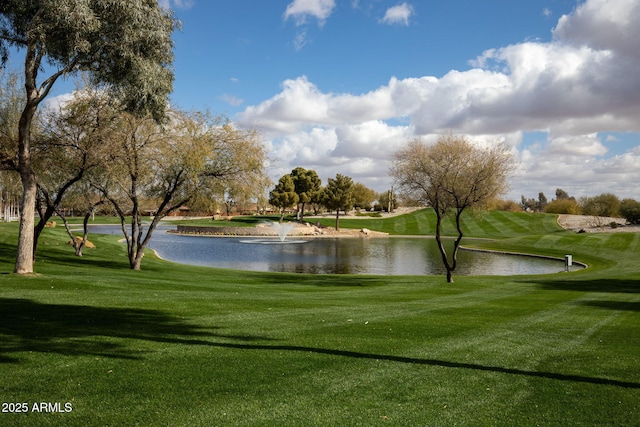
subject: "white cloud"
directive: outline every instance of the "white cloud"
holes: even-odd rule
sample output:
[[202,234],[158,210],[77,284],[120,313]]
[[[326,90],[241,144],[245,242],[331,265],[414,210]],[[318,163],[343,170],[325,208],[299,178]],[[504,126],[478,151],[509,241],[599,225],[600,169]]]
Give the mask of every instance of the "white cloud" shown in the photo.
[[296,36],[293,42],[295,51],[299,51],[302,50],[308,43],[309,41],[307,37],[307,31],[301,31],[296,34]]
[[[441,77],[429,76],[401,79],[391,78],[388,83],[366,93],[357,94],[324,92],[304,76],[284,81],[281,92],[257,105],[248,107],[238,117],[241,124],[261,129],[292,167],[315,164],[332,176],[337,172],[360,174],[367,181],[381,184],[380,175],[386,175],[389,157],[399,144],[413,137],[435,139],[437,134],[449,131],[466,134],[486,142],[502,140],[516,147],[527,132],[542,131],[549,137],[520,150],[522,164],[513,187],[534,185],[532,192],[553,191],[559,186],[578,196],[608,191],[624,196],[639,198],[638,190],[615,182],[638,182],[640,178],[640,149],[612,157],[607,147],[616,142],[600,135],[604,132],[640,132],[640,50],[637,45],[640,35],[640,4],[637,0],[587,0],[557,22],[551,42],[526,42],[488,50],[474,60],[470,70],[450,72]],[[289,7],[297,6],[300,12],[303,2],[294,2]]]
[[228,104],[232,106],[239,106],[243,104],[244,100],[233,95],[224,94],[217,98]]
[[157,0],[160,6],[165,9],[169,9],[173,8],[178,9],[188,9],[192,7],[195,1],[191,0]]
[[326,21],[333,12],[335,5],[335,0],[293,0],[287,7],[284,13],[284,19],[287,20],[290,18],[294,19],[297,25],[305,24],[308,17],[315,17],[321,26]]
[[577,7],[572,14],[562,16],[553,32],[555,39],[579,45],[588,45],[594,49],[610,50],[619,54],[632,56],[637,60],[640,56],[640,49],[638,49],[638,28],[637,24],[640,20],[640,3],[636,0],[588,0]]
[[405,2],[404,3],[391,7],[386,11],[384,17],[379,21],[383,23],[392,25],[396,24],[408,26],[410,18],[414,12],[413,6]]

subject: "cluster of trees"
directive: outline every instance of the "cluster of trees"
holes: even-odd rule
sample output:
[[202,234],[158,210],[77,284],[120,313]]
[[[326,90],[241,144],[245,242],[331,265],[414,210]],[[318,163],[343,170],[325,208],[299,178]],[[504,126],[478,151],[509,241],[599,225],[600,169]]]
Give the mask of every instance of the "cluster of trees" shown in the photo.
[[286,210],[296,206],[296,220],[303,221],[306,206],[312,206],[316,215],[322,206],[330,211],[336,211],[336,220],[335,229],[339,230],[339,219],[341,211],[346,212],[354,208],[370,210],[376,198],[376,193],[361,183],[354,183],[352,178],[338,173],[335,178],[329,178],[327,185],[323,187],[321,180],[316,171],[297,167],[288,174],[283,175],[269,194],[269,203],[280,211],[280,221],[282,221]]
[[634,224],[640,223],[640,202],[630,198],[622,199],[611,193],[604,193],[594,196],[587,196],[577,199],[558,187],[555,194],[556,198],[549,202],[543,192],[539,193],[538,199],[521,197],[521,206],[523,210],[535,212],[540,212],[562,214],[587,215],[597,217],[618,217],[625,218],[629,223]]
[[[44,112],[37,117],[31,129],[32,158],[31,163],[36,174],[37,194],[35,205],[39,219],[34,228],[34,257],[40,234],[51,217],[56,214],[67,224],[61,207],[72,203],[89,216],[98,206],[107,206],[121,219],[122,229],[127,241],[131,269],[139,269],[144,249],[159,221],[184,205],[196,206],[225,195],[245,191],[263,192],[267,178],[263,175],[266,152],[259,135],[255,131],[237,129],[223,117],[212,116],[206,113],[167,109],[165,121],[159,123],[149,115],[135,115],[120,109],[110,93],[91,86],[78,90],[61,108]],[[153,215],[151,223],[143,227],[142,216]],[[84,239],[76,245],[76,253],[80,256]],[[2,150],[9,155],[10,145],[2,144]]]
[[[98,206],[107,205],[120,217],[131,269],[139,269],[144,250],[159,220],[187,203],[198,203],[220,193],[230,194],[265,185],[269,181],[263,174],[266,153],[257,132],[239,130],[223,118],[199,112],[186,112],[169,108],[167,100],[173,84],[173,45],[171,34],[178,24],[169,11],[161,8],[156,1],[130,0],[114,8],[111,0],[94,0],[90,2],[5,0],[0,5],[0,54],[3,66],[14,49],[23,55],[23,75],[3,73],[0,94],[0,166],[11,178],[20,177],[20,223],[15,273],[32,273],[40,233],[53,214],[60,214],[62,203],[70,198],[83,199],[88,214]],[[76,91],[73,98],[58,110],[43,111],[39,108],[59,78],[84,72],[83,88]],[[154,214],[153,222],[143,227],[142,214]],[[124,217],[132,217],[128,225]],[[75,249],[81,253],[81,244]]]

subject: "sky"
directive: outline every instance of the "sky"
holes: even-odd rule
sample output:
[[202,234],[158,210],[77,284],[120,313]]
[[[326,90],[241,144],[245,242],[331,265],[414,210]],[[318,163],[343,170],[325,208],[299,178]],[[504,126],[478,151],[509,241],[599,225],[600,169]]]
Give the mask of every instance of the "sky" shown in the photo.
[[175,86],[170,102],[179,108],[205,110],[226,115],[240,127],[259,129],[270,151],[270,174],[274,181],[297,166],[316,170],[324,183],[339,172],[380,192],[392,186],[388,171],[394,152],[415,137],[432,144],[444,133],[464,134],[479,145],[504,143],[511,147],[518,162],[507,197],[519,201],[521,195],[535,198],[543,191],[551,201],[558,187],[577,197],[609,193],[640,200],[640,25],[640,0],[326,0],[159,0],[161,6],[172,10],[183,26],[175,35]]

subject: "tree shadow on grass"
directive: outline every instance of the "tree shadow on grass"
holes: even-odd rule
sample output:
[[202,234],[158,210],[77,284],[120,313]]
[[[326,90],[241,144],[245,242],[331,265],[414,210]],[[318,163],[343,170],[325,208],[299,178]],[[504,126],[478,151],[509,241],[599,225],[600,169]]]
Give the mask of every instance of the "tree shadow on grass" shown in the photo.
[[595,279],[591,280],[541,280],[535,281],[527,280],[527,283],[534,283],[539,284],[544,290],[559,290],[568,291],[614,293],[640,293],[640,280],[634,279]]
[[290,345],[277,345],[256,343],[272,340],[266,337],[215,333],[216,328],[204,328],[186,322],[161,311],[125,308],[112,308],[51,304],[47,304],[25,299],[0,298],[0,311],[2,318],[0,325],[0,364],[21,362],[14,353],[28,352],[49,353],[71,356],[93,356],[137,360],[141,359],[145,354],[126,344],[125,339],[172,344],[205,346],[238,350],[312,353],[324,355],[369,360],[380,360],[398,363],[492,372],[538,378],[640,389],[640,383],[579,375],[545,372],[442,360],[367,353],[354,351]]
[[640,302],[624,301],[615,301],[605,300],[607,301],[599,300],[595,300],[593,301],[582,301],[578,304],[591,307],[613,310],[624,311],[631,311],[640,312]]
[[114,358],[139,359],[144,354],[127,346],[123,339],[129,339],[163,343],[202,345],[211,345],[210,338],[238,340],[245,342],[269,339],[263,337],[214,333],[215,328],[203,328],[189,323],[160,311],[126,308],[110,308],[72,305],[47,304],[25,299],[0,298],[0,311],[2,318],[0,325],[0,363],[14,363],[20,361],[12,355],[21,352],[51,353],[72,356],[90,355]]
[[218,343],[213,345],[218,347],[248,350],[291,351],[355,358],[359,359],[380,360],[409,364],[420,365],[493,372],[506,374],[566,381],[615,386],[626,388],[640,389],[640,383],[635,382],[570,374],[524,370],[524,369],[490,366],[478,364],[429,359],[366,353],[351,351],[298,346],[233,343]]

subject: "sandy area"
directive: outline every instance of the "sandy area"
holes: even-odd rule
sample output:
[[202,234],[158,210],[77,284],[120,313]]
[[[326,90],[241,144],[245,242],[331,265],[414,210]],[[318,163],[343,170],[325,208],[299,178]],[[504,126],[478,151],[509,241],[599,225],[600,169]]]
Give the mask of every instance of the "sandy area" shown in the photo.
[[[559,225],[565,229],[578,232],[578,231],[583,230],[590,233],[596,232],[600,233],[627,232],[640,232],[640,225],[626,225],[626,220],[622,218],[604,217],[599,217],[583,215],[573,215],[561,214],[558,218]],[[611,223],[617,224],[617,227],[611,227]]]

